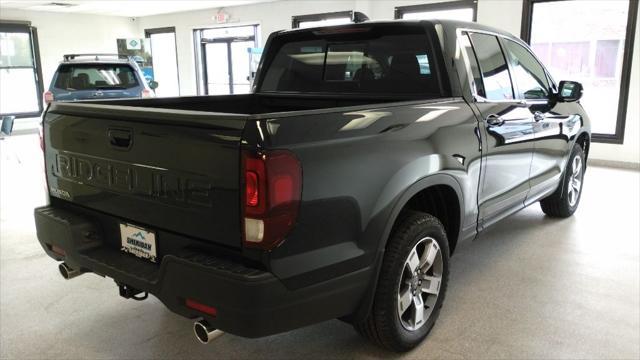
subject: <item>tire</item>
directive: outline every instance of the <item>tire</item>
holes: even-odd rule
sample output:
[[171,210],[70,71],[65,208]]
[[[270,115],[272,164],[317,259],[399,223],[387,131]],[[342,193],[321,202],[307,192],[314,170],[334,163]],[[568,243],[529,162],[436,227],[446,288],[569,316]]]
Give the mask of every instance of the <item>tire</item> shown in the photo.
[[561,184],[553,194],[541,200],[540,203],[542,211],[547,215],[552,217],[563,218],[570,217],[576,210],[579,204],[582,191],[585,170],[586,168],[584,153],[583,149],[576,143],[573,148],[566,167],[564,173]]
[[[436,322],[445,296],[449,273],[449,246],[444,227],[438,219],[426,213],[412,212],[406,215],[395,229],[388,242],[381,269],[372,308],[364,321],[354,324],[357,331],[377,345],[396,352],[404,352],[412,349],[422,342]],[[423,308],[423,320],[419,322],[419,305],[421,301]],[[411,269],[420,270],[419,276]],[[404,301],[400,301],[400,294],[404,295]]]

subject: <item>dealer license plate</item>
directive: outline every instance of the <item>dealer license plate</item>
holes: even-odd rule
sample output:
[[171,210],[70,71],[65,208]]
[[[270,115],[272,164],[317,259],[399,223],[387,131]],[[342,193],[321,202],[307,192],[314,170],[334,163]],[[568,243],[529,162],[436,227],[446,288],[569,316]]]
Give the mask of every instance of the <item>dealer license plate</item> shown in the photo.
[[155,233],[151,231],[135,226],[128,224],[120,224],[121,242],[121,250],[152,262],[157,262],[157,254]]

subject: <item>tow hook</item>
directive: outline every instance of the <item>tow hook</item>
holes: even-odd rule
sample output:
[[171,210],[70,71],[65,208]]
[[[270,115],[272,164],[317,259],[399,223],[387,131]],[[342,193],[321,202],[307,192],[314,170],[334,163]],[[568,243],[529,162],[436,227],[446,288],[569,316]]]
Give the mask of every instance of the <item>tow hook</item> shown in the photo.
[[67,263],[63,262],[59,265],[59,271],[63,278],[67,280],[71,279],[80,275],[83,274],[83,271],[76,269],[71,268]]
[[194,324],[194,332],[198,341],[203,344],[207,344],[217,338],[225,334],[223,331],[213,328],[207,321],[203,319],[198,319]]
[[[147,299],[148,297],[148,292],[146,292],[142,290],[137,289],[129,285],[124,284],[120,283],[117,283],[117,284],[119,288],[119,295],[126,299],[132,299],[137,301],[141,301]],[[138,296],[139,294],[143,294],[142,296]]]

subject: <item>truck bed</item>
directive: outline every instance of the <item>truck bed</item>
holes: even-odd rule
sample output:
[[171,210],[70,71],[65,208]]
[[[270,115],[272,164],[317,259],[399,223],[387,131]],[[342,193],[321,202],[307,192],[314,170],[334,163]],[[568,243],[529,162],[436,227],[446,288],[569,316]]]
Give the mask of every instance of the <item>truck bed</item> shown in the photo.
[[417,100],[424,97],[419,98],[405,95],[396,97],[369,95],[345,95],[337,96],[336,94],[326,95],[319,94],[315,95],[304,94],[243,94],[241,95],[204,96],[141,99],[113,100],[85,102],[88,104],[113,105],[142,108],[165,109],[231,114],[259,115],[308,110],[316,110],[343,107],[370,105],[410,100]]

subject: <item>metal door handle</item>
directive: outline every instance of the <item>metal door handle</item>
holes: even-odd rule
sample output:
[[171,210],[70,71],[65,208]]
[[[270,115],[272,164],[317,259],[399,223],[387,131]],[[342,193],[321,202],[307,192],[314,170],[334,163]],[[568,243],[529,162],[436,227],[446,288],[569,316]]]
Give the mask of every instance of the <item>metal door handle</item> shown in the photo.
[[534,112],[534,120],[537,122],[541,121],[545,119],[545,115],[539,111],[535,111],[537,112]]
[[486,119],[487,124],[491,126],[500,126],[504,124],[504,121],[500,116],[493,114],[489,115],[488,115]]

